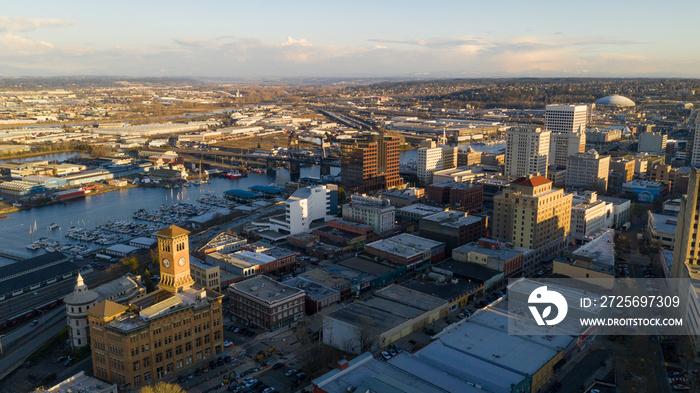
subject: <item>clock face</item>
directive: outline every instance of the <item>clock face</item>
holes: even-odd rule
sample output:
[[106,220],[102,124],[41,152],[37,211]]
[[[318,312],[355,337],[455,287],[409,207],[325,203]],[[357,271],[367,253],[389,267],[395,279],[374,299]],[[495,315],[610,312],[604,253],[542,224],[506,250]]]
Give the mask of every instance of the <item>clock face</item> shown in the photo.
[[181,257],[178,261],[179,266],[181,267],[185,265],[185,261],[186,262],[184,257]]
[[165,257],[162,261],[162,265],[167,268],[170,266],[170,261],[166,258]]

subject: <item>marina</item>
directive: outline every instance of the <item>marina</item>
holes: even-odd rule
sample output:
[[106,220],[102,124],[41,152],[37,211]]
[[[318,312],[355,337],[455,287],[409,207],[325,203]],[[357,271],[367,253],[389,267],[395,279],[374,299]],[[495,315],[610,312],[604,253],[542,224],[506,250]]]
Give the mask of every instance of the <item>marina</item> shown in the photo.
[[[16,259],[27,258],[41,254],[49,247],[68,254],[80,256],[111,244],[122,242],[134,237],[148,235],[162,226],[153,222],[134,219],[133,214],[141,209],[151,212],[159,211],[162,205],[188,204],[203,209],[232,208],[240,205],[224,199],[223,192],[233,189],[247,189],[254,185],[266,186],[275,181],[275,177],[251,172],[247,177],[238,179],[210,178],[207,183],[199,185],[199,179],[189,180],[194,186],[167,189],[160,187],[133,187],[74,200],[67,204],[56,204],[15,212],[7,215],[0,223],[0,236],[3,240],[3,252],[14,257],[0,257],[0,266],[15,263]],[[301,168],[301,175],[307,177],[319,177],[320,166]],[[339,169],[333,167],[333,174],[337,174]],[[47,229],[53,224],[57,225],[56,229]],[[289,173],[285,168],[277,171]],[[43,246],[37,241],[42,240]]]

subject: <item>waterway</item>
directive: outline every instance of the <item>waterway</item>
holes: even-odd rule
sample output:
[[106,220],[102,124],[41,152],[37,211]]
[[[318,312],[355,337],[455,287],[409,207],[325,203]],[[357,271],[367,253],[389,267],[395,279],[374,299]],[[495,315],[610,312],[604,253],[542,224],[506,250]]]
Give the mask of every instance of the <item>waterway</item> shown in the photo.
[[[139,209],[156,210],[163,204],[170,204],[180,202],[198,204],[197,199],[205,194],[212,194],[222,197],[224,191],[232,189],[246,189],[255,185],[268,185],[275,182],[275,176],[251,173],[245,178],[236,179],[214,178],[210,179],[210,183],[205,185],[172,189],[145,187],[130,188],[109,192],[74,200],[69,204],[54,204],[8,214],[6,219],[0,220],[0,249],[9,253],[29,257],[41,254],[44,250],[32,251],[27,249],[26,245],[42,237],[65,243],[77,244],[76,240],[65,238],[66,231],[72,226],[92,229],[109,221],[134,221],[131,214]],[[320,177],[320,166],[301,168],[301,177]],[[0,258],[0,267],[16,261]],[[289,177],[288,169],[278,169],[279,175]],[[49,230],[47,227],[53,223],[57,224],[60,229]],[[337,174],[340,168],[331,168],[333,174]]]
[[19,163],[27,162],[42,161],[46,161],[53,162],[51,161],[63,162],[69,159],[82,154],[79,152],[62,152],[60,153],[53,153],[30,157],[20,158],[9,158],[0,160],[0,164],[7,162],[21,162]]

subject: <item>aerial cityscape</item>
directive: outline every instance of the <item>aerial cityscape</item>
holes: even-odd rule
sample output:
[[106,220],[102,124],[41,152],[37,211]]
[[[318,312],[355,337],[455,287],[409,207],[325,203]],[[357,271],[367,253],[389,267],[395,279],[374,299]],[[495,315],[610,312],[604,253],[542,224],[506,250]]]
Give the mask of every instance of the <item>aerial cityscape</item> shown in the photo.
[[[423,4],[236,4],[216,1],[196,5],[128,2],[110,7],[67,1],[30,9],[19,3],[8,4],[0,18],[0,337],[0,393],[356,392],[577,393],[700,391],[700,102],[699,47],[693,39],[700,4],[649,5],[635,9],[615,4],[581,7],[506,2],[508,11],[496,16],[491,4],[447,2],[442,6]],[[587,23],[571,24],[571,11]]]

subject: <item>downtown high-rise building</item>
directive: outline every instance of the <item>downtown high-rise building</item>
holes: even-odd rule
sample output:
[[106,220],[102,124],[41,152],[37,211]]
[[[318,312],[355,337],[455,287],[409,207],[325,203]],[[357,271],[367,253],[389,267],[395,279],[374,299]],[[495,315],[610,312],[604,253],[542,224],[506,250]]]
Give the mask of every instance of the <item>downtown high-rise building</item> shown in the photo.
[[545,130],[551,131],[550,142],[549,165],[560,168],[566,167],[569,156],[576,153],[584,152],[586,142],[585,131],[587,123],[588,113],[588,107],[585,105],[547,105],[545,112]]
[[691,165],[697,168],[700,168],[700,122],[695,124],[692,141],[692,148],[690,156]]
[[350,140],[342,141],[341,146],[341,184],[348,191],[358,193],[364,193],[377,191],[389,188],[394,188],[403,185],[403,181],[399,174],[399,151],[400,141],[399,137],[376,133],[366,132]]
[[546,106],[545,115],[545,130],[557,133],[572,133],[581,131],[585,131],[587,122],[588,113],[588,109],[587,105],[559,105],[554,104]]
[[677,222],[670,277],[677,280],[671,281],[676,292],[687,304],[685,315],[687,322],[683,325],[687,326],[689,336],[694,345],[696,353],[700,352],[700,340],[697,339],[700,334],[700,301],[698,297],[700,292],[700,230],[698,226],[700,219],[700,171],[695,166],[691,166],[687,194],[680,196],[680,208]]
[[550,132],[533,126],[520,126],[511,128],[506,132],[507,142],[505,158],[505,175],[514,178],[524,176],[541,174],[539,175],[546,176],[547,171],[550,139]]
[[423,141],[417,152],[417,176],[421,185],[426,186],[432,184],[433,176],[433,172],[441,170],[455,168],[457,165],[457,147],[444,145],[436,147],[434,141]]
[[514,180],[502,193],[494,197],[494,212],[492,226],[492,238],[508,242],[512,242],[515,246],[535,250],[536,260],[541,261],[546,258],[557,255],[565,246],[570,230],[570,226],[573,194],[567,194],[561,189],[553,188],[551,181],[541,176],[528,176]]

